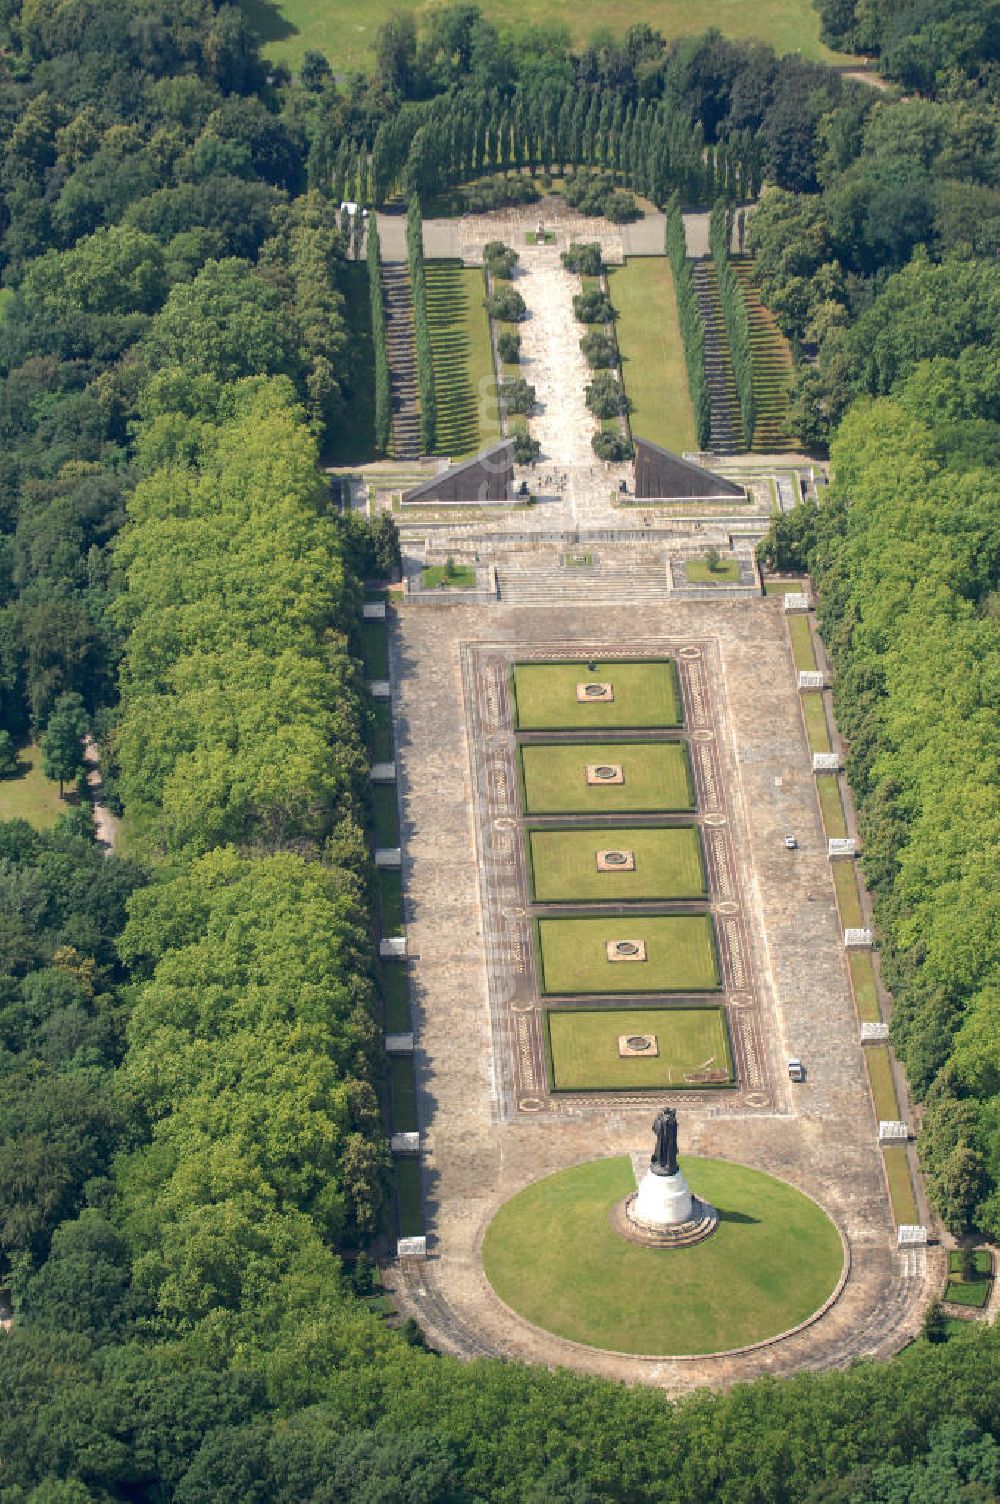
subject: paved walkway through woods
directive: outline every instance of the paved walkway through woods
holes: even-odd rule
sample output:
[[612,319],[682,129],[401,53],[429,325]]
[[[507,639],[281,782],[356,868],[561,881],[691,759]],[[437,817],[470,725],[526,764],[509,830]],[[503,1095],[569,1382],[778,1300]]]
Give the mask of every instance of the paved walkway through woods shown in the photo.
[[104,798],[104,792],[99,761],[99,749],[94,739],[88,736],[85,742],[84,755],[87,771],[87,779],[98,842],[103,845],[107,853],[114,850],[118,827],[118,822],[108,808]]

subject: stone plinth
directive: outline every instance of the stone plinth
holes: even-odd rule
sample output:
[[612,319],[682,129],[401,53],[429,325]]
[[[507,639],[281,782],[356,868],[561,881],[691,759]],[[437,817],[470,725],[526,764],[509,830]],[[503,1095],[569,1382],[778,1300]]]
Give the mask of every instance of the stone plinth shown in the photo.
[[401,868],[401,848],[376,848],[374,856],[376,868],[395,869]]
[[620,785],[625,783],[622,764],[599,764],[597,765],[585,765],[586,784],[591,785]]
[[608,703],[614,701],[613,685],[609,682],[590,681],[578,683],[576,687],[576,699],[578,703]]
[[644,1035],[624,1035],[618,1036],[618,1053],[620,1058],[639,1057],[658,1057],[658,1040],[656,1035],[646,1034]]
[[372,601],[363,603],[363,620],[385,620],[386,616],[386,605],[384,601]]
[[825,675],[820,671],[800,671],[798,673],[798,689],[803,690],[822,690],[825,686]]
[[880,1143],[890,1143],[905,1142],[909,1137],[909,1132],[906,1123],[898,1120],[880,1120],[878,1126],[878,1137]]
[[712,1206],[693,1195],[681,1170],[672,1176],[657,1175],[649,1167],[639,1181],[638,1191],[618,1202],[612,1210],[611,1221],[614,1230],[631,1241],[654,1247],[680,1247],[694,1244],[711,1235],[718,1226],[718,1214]]
[[606,941],[606,950],[607,960],[612,963],[644,962],[647,958],[645,941],[637,939],[621,939]]
[[390,1055],[412,1055],[414,1051],[414,1037],[412,1032],[401,1032],[397,1033],[386,1033],[385,1038],[385,1045],[386,1053]]
[[883,1043],[889,1040],[889,1026],[886,1022],[862,1021],[860,1027],[860,1038],[862,1043]]
[[404,958],[406,954],[406,941],[405,936],[382,938],[379,943],[379,954],[381,958],[392,959]]
[[812,768],[815,773],[837,773],[841,766],[841,760],[839,754],[835,752],[814,752],[812,756]]
[[376,699],[391,699],[392,694],[390,681],[386,679],[368,681],[368,690],[372,697]]
[[420,1136],[418,1132],[401,1132],[391,1134],[390,1145],[392,1154],[411,1155],[420,1154]]
[[785,592],[783,598],[784,611],[788,613],[808,611],[810,606],[809,598],[807,594],[799,592]]
[[629,1211],[630,1219],[651,1230],[660,1230],[691,1221],[694,1197],[681,1170],[671,1176],[657,1175],[650,1168],[640,1182],[635,1200]]
[[849,928],[844,930],[844,944],[846,949],[870,949],[874,943],[871,929],[859,928]]
[[926,1246],[928,1242],[928,1232],[925,1226],[918,1224],[900,1224],[897,1229],[897,1247],[913,1247]]
[[635,859],[634,852],[629,849],[604,849],[596,851],[596,869],[600,872],[635,871]]
[[371,778],[373,783],[390,783],[396,781],[396,772],[394,760],[389,762],[376,762],[371,765]]
[[424,1261],[427,1257],[426,1237],[422,1235],[397,1239],[397,1258],[402,1259],[406,1258]]
[[857,853],[857,843],[855,838],[848,837],[844,838],[829,838],[828,843],[828,856],[831,860],[838,858],[854,858]]

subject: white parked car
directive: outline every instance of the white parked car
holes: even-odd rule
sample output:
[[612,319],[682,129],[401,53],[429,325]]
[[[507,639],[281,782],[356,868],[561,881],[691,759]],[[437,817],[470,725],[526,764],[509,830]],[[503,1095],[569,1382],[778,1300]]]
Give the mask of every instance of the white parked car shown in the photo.
[[784,837],[784,844],[787,850],[797,849],[797,841],[795,837],[789,834]]

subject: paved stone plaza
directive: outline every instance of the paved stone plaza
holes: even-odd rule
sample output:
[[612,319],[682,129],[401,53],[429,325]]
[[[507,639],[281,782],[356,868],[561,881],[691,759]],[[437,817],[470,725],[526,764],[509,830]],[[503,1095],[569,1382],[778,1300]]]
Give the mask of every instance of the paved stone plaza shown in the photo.
[[[419,1122],[422,1135],[429,1259],[394,1271],[400,1299],[440,1349],[466,1355],[492,1353],[659,1384],[671,1390],[890,1354],[918,1330],[925,1293],[924,1254],[905,1270],[895,1240],[785,624],[778,602],[758,599],[720,603],[663,599],[627,606],[409,608],[395,615],[392,632],[397,758],[403,821],[405,917],[415,1023]],[[774,1172],[815,1197],[838,1224],[849,1248],[849,1272],[840,1298],[816,1322],[797,1334],[741,1355],[692,1359],[633,1359],[576,1346],[531,1327],[499,1302],[484,1278],[479,1251],[485,1228],[500,1204],[534,1178],[590,1158],[644,1149],[657,1101],[637,1093],[549,1094],[540,1052],[538,999],[532,953],[504,667],[515,658],[630,656],[677,655],[699,802],[738,1078],[736,1091],[693,1090],[680,1097],[683,1151],[719,1156]],[[789,1054],[803,1058],[808,1080],[793,1086],[784,1068]],[[798,850],[784,848],[785,833],[796,835]]]

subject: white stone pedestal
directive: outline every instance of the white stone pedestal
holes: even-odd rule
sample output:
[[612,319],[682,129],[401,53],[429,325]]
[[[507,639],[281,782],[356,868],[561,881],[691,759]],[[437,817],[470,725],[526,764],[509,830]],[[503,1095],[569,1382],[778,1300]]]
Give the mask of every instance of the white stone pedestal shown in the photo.
[[646,1173],[639,1185],[637,1196],[631,1210],[632,1219],[653,1229],[673,1227],[691,1220],[693,1211],[693,1197],[684,1175],[680,1170],[673,1176],[656,1175],[650,1168]]

